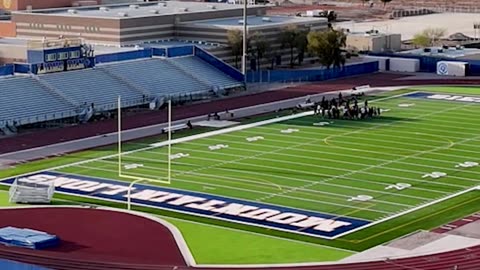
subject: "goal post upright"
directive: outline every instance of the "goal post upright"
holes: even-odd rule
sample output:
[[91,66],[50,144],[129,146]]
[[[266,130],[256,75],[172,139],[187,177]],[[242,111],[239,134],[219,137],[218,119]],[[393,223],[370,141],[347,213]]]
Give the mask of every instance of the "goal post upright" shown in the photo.
[[143,181],[146,182],[162,184],[171,184],[171,145],[172,133],[171,128],[172,124],[171,122],[172,120],[171,113],[172,115],[171,100],[168,101],[168,143],[167,141],[168,149],[168,158],[167,162],[168,166],[167,177],[163,176],[163,180],[159,179],[152,179],[147,176],[143,177],[123,174],[122,163],[122,123],[121,100],[122,102],[121,96],[118,96],[117,101],[117,134],[118,166],[118,177],[132,180],[128,186],[127,195],[127,209],[131,211],[131,193],[135,185]]

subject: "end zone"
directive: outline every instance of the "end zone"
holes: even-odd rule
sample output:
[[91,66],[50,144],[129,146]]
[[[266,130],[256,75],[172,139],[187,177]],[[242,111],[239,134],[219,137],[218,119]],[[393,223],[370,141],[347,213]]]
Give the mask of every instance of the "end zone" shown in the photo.
[[[243,200],[214,195],[149,185],[139,184],[132,189],[130,197],[134,205],[168,210],[255,226],[328,239],[333,239],[341,235],[345,235],[369,225],[370,221],[346,217],[342,217],[305,210]],[[127,194],[129,183],[115,180],[67,174],[49,171],[45,171],[20,177],[17,181],[45,185],[54,183],[57,192],[64,194],[102,200],[125,203],[128,198]],[[15,178],[0,180],[0,184],[10,185],[14,182]]]

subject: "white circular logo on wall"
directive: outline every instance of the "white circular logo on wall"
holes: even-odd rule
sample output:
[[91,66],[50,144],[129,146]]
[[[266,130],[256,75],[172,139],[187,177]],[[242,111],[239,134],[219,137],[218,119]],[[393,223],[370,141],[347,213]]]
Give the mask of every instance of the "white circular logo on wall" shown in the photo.
[[445,63],[440,63],[438,66],[438,74],[443,75],[448,75],[448,65]]

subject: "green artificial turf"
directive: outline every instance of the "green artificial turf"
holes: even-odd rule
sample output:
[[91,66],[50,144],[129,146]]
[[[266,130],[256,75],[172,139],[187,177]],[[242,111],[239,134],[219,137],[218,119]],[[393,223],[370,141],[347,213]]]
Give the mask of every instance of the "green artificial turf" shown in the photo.
[[319,245],[312,244],[278,238],[215,226],[199,224],[176,219],[165,218],[171,223],[175,225],[182,233],[195,259],[198,264],[261,264],[284,263],[316,262],[323,261],[336,261],[354,254],[352,252]]
[[1,190],[0,191],[0,207],[11,206],[14,204],[9,203],[9,199],[8,192]]
[[[189,157],[177,159],[173,164],[172,187],[311,210],[339,216],[347,216],[375,222],[416,207],[479,185],[480,167],[455,167],[464,162],[480,162],[479,104],[400,97],[370,103],[388,110],[379,118],[362,121],[334,120],[327,126],[320,127],[312,124],[327,121],[316,117],[306,117],[173,145],[173,153],[189,153]],[[141,207],[135,209],[161,215],[207,223],[352,250],[360,251],[419,229],[429,229],[480,210],[479,191],[472,191],[456,197],[390,220],[335,240],[327,240],[205,218]],[[211,230],[216,237],[207,238],[208,233],[197,233],[196,224],[179,224],[200,263],[227,263],[229,259],[228,250],[220,249],[235,240],[228,240],[232,231],[209,227],[205,229],[198,226],[198,231]],[[154,148],[123,156],[124,163],[142,163],[144,167],[126,171],[129,175],[163,180],[166,175],[166,148]],[[115,153],[115,147],[104,147],[58,158],[34,162],[0,173],[4,177],[103,156]],[[56,170],[62,172],[118,179],[116,159],[111,158]],[[466,94],[479,94],[480,89],[472,87],[422,87],[411,90]],[[290,246],[272,255],[266,252],[249,262],[262,263],[274,258],[278,260],[296,253]],[[162,141],[166,138],[161,136],[124,144],[125,151],[147,147],[151,143]],[[250,233],[235,237],[238,248],[250,252],[267,251],[265,247],[256,251],[249,244]],[[57,198],[121,207],[125,205],[56,194]],[[208,239],[212,242],[210,253],[223,255],[218,257],[196,248]],[[374,198],[368,202],[347,201],[358,195],[368,195]],[[385,188],[398,183],[413,185],[405,189]],[[424,175],[434,172],[448,173],[445,177],[433,178]],[[226,143],[228,148],[212,151],[207,147]],[[412,91],[401,90],[378,96],[382,98]],[[263,136],[264,140],[249,143],[246,138]],[[279,131],[293,128],[300,131],[287,134]],[[231,261],[245,261],[240,255]],[[409,107],[399,107],[400,104],[414,104]],[[325,256],[326,261],[339,254]],[[318,259],[306,256],[307,261]],[[294,262],[301,257],[292,257]],[[305,249],[300,246],[298,253]]]

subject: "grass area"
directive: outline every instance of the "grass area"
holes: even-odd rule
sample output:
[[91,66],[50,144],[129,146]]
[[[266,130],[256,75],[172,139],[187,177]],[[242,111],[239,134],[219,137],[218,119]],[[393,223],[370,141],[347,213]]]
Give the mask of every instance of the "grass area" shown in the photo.
[[10,206],[14,204],[9,203],[9,199],[8,192],[1,190],[0,191],[0,207]]
[[197,263],[202,264],[261,264],[284,263],[314,262],[323,261],[336,261],[354,254],[350,251],[335,249],[330,247],[276,238],[264,235],[245,232],[222,227],[207,225],[176,219],[165,218],[171,223],[178,227],[184,236],[191,251],[194,256]]
[[415,90],[431,92],[444,93],[468,94],[473,95],[480,95],[480,91],[479,87],[475,86],[462,86],[464,87],[458,86],[445,86],[437,87],[439,86],[434,87],[428,86],[424,86],[420,87],[416,87],[414,88]]
[[[480,105],[459,102],[406,98],[394,98],[377,102],[384,109],[391,109],[380,118],[364,121],[336,120],[322,127],[312,125],[323,120],[316,117],[307,117],[175,145],[174,153],[190,153],[189,157],[179,159],[174,161],[172,187],[276,204],[373,221],[383,220],[395,214],[478,185],[479,167],[455,167],[466,162],[480,162],[478,129],[480,121],[476,116],[480,111]],[[360,251],[418,229],[429,229],[480,210],[478,191],[473,191],[457,197],[376,225],[333,241],[309,237],[211,219],[139,207],[135,209],[161,215],[224,226],[308,242]],[[273,238],[251,239],[252,235],[229,230],[209,227],[172,220],[183,231],[199,263],[227,263],[246,262],[242,254],[233,255],[226,247],[233,243],[236,249],[244,250],[247,257],[259,253],[250,263],[283,262],[283,258],[289,258],[288,262],[330,259],[343,256],[337,252],[320,251],[315,258],[316,246],[306,253],[305,257],[288,255],[301,254],[306,248],[297,243],[291,246],[273,243]],[[125,155],[125,163],[141,163],[145,166],[128,172],[133,175],[161,179],[166,175],[166,149],[158,148]],[[34,162],[0,174],[6,176],[107,155],[115,152],[111,146],[49,160]],[[117,179],[115,159],[106,159],[101,161],[66,168],[58,171]],[[477,94],[479,89],[470,87],[450,87],[428,88],[422,87],[414,90],[467,94]],[[162,141],[163,136],[124,144],[125,150],[142,148],[153,142]],[[125,205],[61,195],[57,198],[121,207]],[[366,202],[347,200],[359,195],[367,195],[374,198]],[[228,148],[212,151],[207,148],[219,144],[229,144]],[[262,135],[265,139],[250,143],[244,139]],[[433,172],[444,172],[446,176],[435,178],[427,175]],[[281,133],[285,129],[299,129],[297,133]],[[382,97],[408,92],[402,89]],[[414,104],[408,107],[399,107],[400,104]],[[256,248],[258,241],[263,248]],[[391,184],[396,186],[386,190]]]

